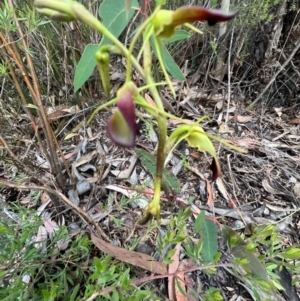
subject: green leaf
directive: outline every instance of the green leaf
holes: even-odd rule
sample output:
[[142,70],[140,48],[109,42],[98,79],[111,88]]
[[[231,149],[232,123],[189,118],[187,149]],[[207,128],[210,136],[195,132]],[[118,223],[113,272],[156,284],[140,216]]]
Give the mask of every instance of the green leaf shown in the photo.
[[194,231],[195,233],[199,233],[203,225],[205,218],[205,211],[203,210],[201,210],[200,214],[198,214],[197,218],[194,224]]
[[[161,51],[163,59],[165,63],[166,68],[170,75],[179,80],[185,80],[185,78],[180,69],[171,56],[165,46],[161,43]],[[158,55],[155,49],[153,39],[151,39],[150,42],[151,42],[151,46],[154,51],[154,53],[156,56],[157,57]]]
[[[268,282],[269,281],[269,277],[266,269],[253,253],[248,250],[245,241],[239,236],[238,235],[236,231],[225,225],[222,226],[222,231],[224,239],[227,244],[232,255],[236,258],[241,258],[246,259],[247,263],[242,267],[248,272],[250,271],[252,274],[257,276],[261,279]],[[232,237],[234,237],[235,242],[234,246],[231,247],[231,241],[230,243]]]
[[124,0],[125,6],[126,15],[128,15],[128,13],[129,13],[132,6],[132,0]]
[[70,297],[70,301],[74,301],[76,297],[79,290],[80,286],[78,283],[73,289],[72,293]]
[[292,246],[288,248],[283,252],[277,255],[280,256],[285,259],[295,260],[299,260],[300,256],[300,249]]
[[[183,283],[182,284],[182,279],[181,279],[177,277],[175,277],[176,289],[176,290],[178,289],[181,294],[186,297],[187,295],[186,296],[186,292],[185,288],[182,287]],[[183,298],[181,299],[185,299],[187,298]],[[177,299],[178,301],[178,298]]]
[[86,47],[78,64],[75,71],[74,82],[74,92],[78,91],[84,84],[92,74],[97,64],[95,57],[95,53],[96,53],[99,47],[98,45],[94,44],[88,44]]
[[190,37],[190,33],[184,30],[176,30],[173,36],[167,39],[163,39],[162,41],[164,45],[165,44],[174,43],[174,42],[186,39]]
[[74,136],[78,136],[80,134],[76,133],[70,133],[63,139],[66,140],[67,140],[74,137]]
[[[135,151],[138,157],[144,165],[153,176],[154,178],[156,171],[156,160],[155,156],[144,150],[135,148]],[[162,188],[167,189],[167,193],[172,193],[173,190],[176,193],[180,193],[180,183],[178,179],[169,171],[164,169],[162,183]]]
[[[107,27],[114,36],[118,38],[133,16],[134,12],[139,6],[136,0],[132,0],[132,5],[130,11],[126,13],[126,10],[124,0],[104,0],[101,4],[99,8],[99,15],[102,20],[103,25]],[[79,90],[84,84],[92,74],[96,66],[96,60],[94,56],[97,50],[104,45],[108,45],[112,44],[110,40],[105,37],[104,36],[99,45],[91,44],[87,45],[81,58],[76,68],[74,80],[74,88],[75,92]]]
[[171,259],[172,259],[172,258],[176,251],[175,247],[174,249],[171,249],[168,253],[166,257],[166,258]]
[[38,110],[38,107],[30,103],[25,106],[32,109]]
[[202,227],[200,231],[200,235],[202,236],[203,243],[202,252],[201,252],[204,263],[208,263],[213,261],[214,255],[217,253],[218,249],[218,240],[217,227],[213,221],[206,219],[204,219],[204,222]]
[[113,301],[119,301],[119,294],[116,289],[114,289],[112,294],[111,299]]
[[[113,0],[115,1],[108,0],[104,0],[101,4],[99,8],[99,15],[102,20],[103,25],[110,30],[110,31],[115,37],[119,37],[133,16],[135,10],[139,8],[139,4],[138,4],[137,0],[132,0],[131,9],[126,14],[126,9],[125,5],[124,0]],[[110,40],[105,37],[101,40],[101,45],[111,44]]]
[[220,295],[220,290],[216,288],[211,288],[206,292],[206,296],[205,300],[210,301],[220,301],[224,300],[221,294]]

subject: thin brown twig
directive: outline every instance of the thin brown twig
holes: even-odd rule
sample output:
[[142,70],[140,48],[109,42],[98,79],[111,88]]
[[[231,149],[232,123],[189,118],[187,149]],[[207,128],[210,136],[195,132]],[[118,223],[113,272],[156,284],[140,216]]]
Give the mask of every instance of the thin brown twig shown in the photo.
[[[31,76],[33,85],[29,82],[29,85],[26,81],[26,83],[32,94],[34,103],[38,108],[37,112],[39,116],[41,122],[43,126],[43,130],[45,134],[47,145],[49,152],[50,158],[49,162],[53,170],[60,188],[65,189],[65,183],[62,172],[56,149],[60,150],[60,153],[62,153],[59,146],[56,138],[52,130],[43,105],[41,101],[41,96],[39,84],[34,65],[32,60],[29,54],[27,42],[26,42],[24,33],[23,32],[14,9],[14,5],[12,0],[7,0],[10,7],[14,12],[14,21],[18,29],[18,33],[22,42],[25,52],[26,59]],[[69,174],[71,174],[65,160],[63,160],[65,167]],[[23,76],[27,75],[24,66],[23,66],[24,75]],[[26,77],[28,78],[28,74]]]
[[[19,55],[18,51],[14,51],[11,46],[6,40],[2,33],[0,31],[0,39],[5,47],[6,51],[5,52],[10,55],[13,61],[17,66],[21,72],[21,74],[29,90],[33,97],[34,97],[34,91],[32,88],[28,75],[24,66],[22,60],[19,60]],[[38,141],[43,153],[49,162],[50,158],[48,153],[45,148],[41,138],[38,132],[37,133],[37,137]],[[14,83],[18,86],[15,81],[15,80],[12,74]],[[35,130],[35,123],[33,123],[33,126]],[[21,99],[22,101],[22,94],[20,94]]]

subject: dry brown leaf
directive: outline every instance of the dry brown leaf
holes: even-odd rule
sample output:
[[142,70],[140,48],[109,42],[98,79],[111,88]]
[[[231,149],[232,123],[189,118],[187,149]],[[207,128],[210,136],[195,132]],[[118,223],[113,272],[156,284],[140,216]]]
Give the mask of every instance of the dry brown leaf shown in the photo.
[[29,204],[31,200],[30,196],[25,196],[27,197],[22,198],[20,201],[21,204],[24,205]]
[[295,118],[291,120],[287,123],[292,124],[299,124],[300,122],[300,118]]
[[44,203],[48,201],[50,197],[46,192],[43,192],[42,196],[41,197],[41,202]]
[[249,122],[252,118],[252,116],[246,116],[238,115],[237,117],[237,121],[240,123],[244,123]]
[[195,122],[193,120],[189,120],[185,119],[182,121],[172,119],[168,119],[167,123],[168,123],[169,126],[177,126],[183,124],[193,125]]
[[225,142],[228,142],[240,147],[248,149],[254,149],[259,147],[260,146],[260,142],[254,139],[249,138],[246,138],[242,139],[237,139],[232,141],[228,140]]
[[95,158],[98,154],[96,150],[93,151],[84,155],[80,158],[72,163],[72,167],[76,167],[75,168],[85,164],[88,163]]
[[153,100],[149,95],[150,94],[145,93],[144,97],[145,99],[148,103],[149,104],[152,106],[156,107],[156,104]]
[[230,198],[225,186],[221,178],[219,178],[216,180],[216,184],[217,188],[223,197],[224,198],[227,200],[228,203],[230,200]]
[[[194,294],[193,286],[194,288],[195,286],[195,282],[191,273],[186,273],[184,276],[185,284],[187,291],[188,301],[197,301],[198,299]],[[186,271],[186,269],[195,267],[197,264],[194,260],[190,259],[183,259],[180,264],[179,269],[181,271],[185,269]]]
[[64,157],[66,160],[70,158],[77,153],[71,152],[66,154],[65,153]]
[[192,158],[198,161],[202,160],[201,159],[201,156],[199,152],[191,152],[190,155]]
[[223,134],[228,133],[234,134],[233,133],[235,132],[233,130],[229,128],[227,124],[223,123],[221,123],[219,127],[219,133]]
[[[184,280],[185,276],[183,272],[179,272],[175,277],[173,276],[168,277],[168,287],[169,299],[173,301],[188,301],[186,294],[187,293],[183,294],[182,291],[183,289],[185,292],[185,282]],[[176,250],[173,256],[172,255],[173,262],[169,265],[168,270],[169,268],[169,274],[174,273],[175,273],[179,270],[181,271],[185,269],[186,267],[183,263],[181,266],[179,259],[181,245],[180,243],[176,245],[175,250]],[[179,288],[180,285],[181,291]]]
[[[105,188],[111,190],[121,193],[130,199],[134,199],[134,202],[141,208],[145,208],[148,204],[149,203],[147,198],[146,197],[147,194],[143,195],[141,195],[141,193],[135,190],[131,189],[127,187],[123,187],[118,185],[106,185]],[[153,197],[153,192],[152,195]]]
[[[57,223],[50,218],[46,217],[43,217],[41,218],[44,224],[45,228],[47,232],[50,236],[54,234],[59,228]],[[60,239],[57,243],[57,246],[59,250],[65,250],[68,246],[71,241],[69,237],[65,237],[67,238]],[[63,219],[62,226],[65,222],[64,221],[64,216]]]
[[97,237],[92,233],[91,238],[94,243],[99,249],[105,253],[110,255],[119,260],[145,269],[153,273],[162,275],[167,273],[167,265],[162,262],[157,262],[154,258],[150,256],[145,254],[116,247],[112,245]]
[[[65,104],[64,104],[53,107],[47,107],[46,110],[49,122],[50,121],[54,121],[61,118],[66,116],[67,115],[74,114],[80,110],[79,106],[76,105],[71,107]],[[37,123],[38,128],[42,126],[42,124],[39,120]]]
[[66,250],[68,246],[71,241],[72,240],[68,237],[64,239],[60,239],[57,243],[57,246],[59,250]]
[[54,113],[61,112],[63,110],[68,108],[68,105],[64,104],[60,105],[58,105],[54,107],[50,106],[46,107],[45,110],[46,108],[46,113],[48,116],[49,119],[51,117],[51,114],[53,114],[52,116],[55,116],[55,114],[52,113]]
[[216,105],[217,110],[220,111],[223,107],[224,100],[220,100],[222,101],[218,101]]
[[209,181],[205,178],[206,183],[207,187],[207,191],[208,197],[207,204],[211,209],[214,205],[213,192],[212,187]]
[[262,181],[262,185],[266,192],[267,191],[268,193],[275,194],[279,194],[281,193],[272,187],[267,179],[263,179]]
[[293,191],[297,199],[298,197],[300,200],[300,182],[296,182],[293,188]]
[[46,243],[48,235],[47,236],[47,231],[45,227],[44,226],[40,226],[38,230],[38,232],[36,236],[34,246],[42,252],[40,253],[45,253],[47,249]]
[[[171,274],[177,272],[179,265],[179,258],[181,245],[179,242],[175,247],[175,252],[172,257],[173,262],[170,265],[169,263],[168,270],[169,274]],[[175,301],[176,301],[175,286],[175,278],[174,276],[170,276],[169,278],[168,276],[168,295],[170,300]]]
[[123,170],[112,170],[111,173],[115,175],[117,179],[128,179],[130,176],[136,164],[137,158],[137,157],[133,155],[127,160],[130,162],[129,167]]
[[49,218],[45,217],[43,217],[41,218],[47,231],[50,235],[54,232],[58,230],[58,226],[57,223]]
[[[186,293],[184,294],[180,291],[182,290],[186,291],[185,290],[185,282],[184,278],[185,276],[183,272],[179,272],[181,273],[178,273],[176,278],[175,289],[176,301],[188,301],[188,298],[186,297]],[[181,290],[179,288],[180,285]]]

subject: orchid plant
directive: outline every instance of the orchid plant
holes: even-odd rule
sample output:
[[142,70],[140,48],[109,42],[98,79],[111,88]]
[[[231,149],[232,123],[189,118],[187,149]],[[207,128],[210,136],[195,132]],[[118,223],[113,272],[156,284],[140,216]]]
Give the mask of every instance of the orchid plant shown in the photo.
[[[164,0],[159,0],[153,13],[146,19],[136,32],[128,49],[95,17],[82,5],[75,1],[69,0],[35,0],[35,6],[39,12],[59,21],[67,21],[78,20],[90,26],[112,41],[114,45],[107,45],[100,48],[95,55],[105,95],[110,96],[109,60],[111,52],[125,56],[127,60],[126,79],[125,83],[118,91],[116,97],[97,108],[88,121],[89,124],[97,112],[108,106],[116,105],[114,112],[107,123],[107,134],[115,144],[121,147],[134,148],[140,130],[136,121],[136,106],[143,108],[157,121],[159,132],[159,138],[157,151],[156,172],[154,179],[154,194],[153,199],[145,210],[141,223],[146,221],[153,216],[160,220],[160,205],[162,176],[167,155],[184,139],[188,142],[191,147],[196,147],[202,152],[208,152],[213,158],[211,167],[214,181],[220,176],[221,171],[216,152],[211,140],[222,141],[217,137],[207,134],[199,125],[201,119],[193,123],[166,112],[161,98],[157,86],[152,76],[152,57],[150,39],[153,39],[156,53],[167,83],[174,96],[175,92],[168,74],[160,51],[162,39],[171,37],[177,27],[184,25],[198,31],[191,23],[197,21],[207,21],[210,26],[220,22],[224,22],[234,18],[235,13],[226,14],[218,10],[211,10],[198,6],[181,7],[175,11],[161,9]],[[144,86],[137,87],[131,79],[131,71],[132,65],[144,81]],[[167,129],[167,118],[180,121],[181,125],[172,132],[168,138]],[[150,105],[141,94],[145,90],[150,91],[156,106]],[[140,36],[143,40],[142,46],[138,55],[134,57],[133,50]],[[226,146],[234,147],[223,142]]]

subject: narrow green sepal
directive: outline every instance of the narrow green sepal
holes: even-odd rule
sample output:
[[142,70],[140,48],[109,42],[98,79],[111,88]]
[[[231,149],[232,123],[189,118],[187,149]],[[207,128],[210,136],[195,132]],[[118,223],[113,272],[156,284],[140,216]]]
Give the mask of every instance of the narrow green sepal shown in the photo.
[[168,152],[172,151],[175,147],[177,145],[184,139],[188,142],[189,146],[198,148],[199,152],[207,152],[214,158],[210,167],[213,173],[212,180],[215,181],[221,174],[221,170],[220,166],[215,149],[212,143],[209,138],[201,127],[197,125],[183,125],[177,128],[170,136],[167,142],[167,150]]

